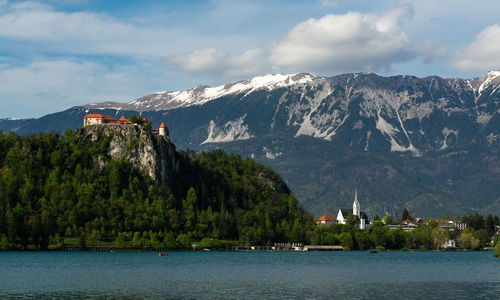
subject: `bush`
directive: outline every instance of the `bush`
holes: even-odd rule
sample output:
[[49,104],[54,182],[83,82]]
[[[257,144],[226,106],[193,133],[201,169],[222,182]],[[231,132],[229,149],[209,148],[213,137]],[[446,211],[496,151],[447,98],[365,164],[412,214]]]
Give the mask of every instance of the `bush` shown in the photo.
[[228,246],[230,246],[234,244],[234,242],[225,240],[221,240],[210,238],[204,238],[200,241],[199,245],[201,248],[218,249],[224,249]]
[[10,250],[10,244],[7,237],[4,235],[2,235],[0,241],[0,250],[6,251],[4,250]]

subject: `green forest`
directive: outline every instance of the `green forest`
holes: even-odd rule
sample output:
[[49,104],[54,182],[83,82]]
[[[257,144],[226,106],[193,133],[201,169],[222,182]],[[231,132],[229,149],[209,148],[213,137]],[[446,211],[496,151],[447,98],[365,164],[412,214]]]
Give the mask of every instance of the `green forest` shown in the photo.
[[0,133],[0,249],[56,249],[68,244],[76,244],[83,248],[90,245],[107,245],[144,247],[190,248],[194,241],[206,247],[220,247],[230,244],[253,244],[264,245],[278,242],[303,242],[313,227],[312,217],[302,209],[279,175],[250,159],[246,159],[217,150],[209,153],[179,152],[180,172],[167,184],[160,185],[126,161],[108,159],[104,167],[94,161],[95,156],[106,156],[109,139],[102,138],[95,142],[79,137],[76,132],[69,130],[63,135],[51,133],[22,136]]
[[[167,184],[158,184],[126,160],[113,160],[107,154],[110,138],[101,138],[94,142],[69,129],[64,135],[51,133],[22,136],[0,133],[0,250],[36,250],[59,249],[69,245],[85,249],[90,246],[109,246],[157,249],[161,247],[172,249],[190,249],[194,243],[202,248],[225,249],[232,245],[272,245],[276,243],[301,243],[319,245],[342,245],[345,250],[364,250],[374,248],[392,250],[434,250],[449,239],[456,239],[458,247],[475,250],[481,249],[489,243],[495,232],[495,226],[500,224],[498,217],[489,215],[485,217],[477,214],[458,218],[469,225],[463,232],[445,230],[442,225],[451,217],[441,218],[440,223],[430,218],[412,231],[390,230],[385,224],[395,223],[389,215],[382,220],[376,215],[370,230],[359,231],[356,217],[350,214],[345,225],[316,226],[311,215],[302,209],[280,176],[268,168],[250,159],[216,150],[207,153],[177,152],[179,171]],[[411,218],[405,209],[399,221]],[[96,163],[96,157],[105,157],[106,164]]]

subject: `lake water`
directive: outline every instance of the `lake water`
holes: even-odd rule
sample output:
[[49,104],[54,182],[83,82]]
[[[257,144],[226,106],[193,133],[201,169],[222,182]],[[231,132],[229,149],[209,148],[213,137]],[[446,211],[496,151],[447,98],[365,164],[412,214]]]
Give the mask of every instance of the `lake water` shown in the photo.
[[334,298],[349,299],[458,299],[500,299],[500,259],[494,258],[492,252],[382,252],[374,255],[363,252],[172,252],[167,256],[159,257],[155,252],[125,252],[109,253],[87,252],[0,252],[0,298],[31,299],[66,299],[70,298],[129,299],[235,299],[254,298],[277,299],[330,299]]

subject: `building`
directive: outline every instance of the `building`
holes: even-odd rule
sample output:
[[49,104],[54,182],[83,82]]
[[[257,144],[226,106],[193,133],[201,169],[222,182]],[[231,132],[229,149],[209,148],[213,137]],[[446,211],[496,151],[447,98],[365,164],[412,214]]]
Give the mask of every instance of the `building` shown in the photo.
[[[137,123],[133,123],[122,115],[118,120],[108,115],[91,113],[84,116],[84,122],[83,127],[91,125],[117,124],[122,125],[138,125]],[[155,130],[151,130],[151,133],[156,134],[165,138],[170,139],[169,132],[167,127],[164,122],[162,122],[159,129]],[[152,122],[146,118],[142,118],[142,122],[145,124],[152,124]]]
[[439,248],[444,249],[451,249],[456,248],[456,241],[454,239],[450,239],[446,241],[441,243]]
[[170,138],[169,136],[169,132],[167,127],[164,122],[162,122],[159,128],[158,132],[159,136],[162,136],[166,138]]
[[337,219],[333,218],[334,217],[329,214],[322,216],[318,218],[315,218],[314,221],[316,224],[317,225],[327,225],[327,226],[331,224],[337,224],[339,223]]
[[410,232],[417,228],[418,226],[412,223],[408,223],[404,224],[404,223],[402,224],[388,224],[384,225],[391,231],[394,230],[398,230],[400,227],[403,231],[407,232]]
[[337,217],[338,222],[341,224],[346,224],[346,220],[347,216],[351,213],[359,218],[360,223],[359,224],[359,229],[362,230],[368,230],[370,227],[370,222],[368,218],[366,213],[361,211],[360,205],[358,199],[357,190],[356,188],[355,195],[355,196],[353,204],[353,209],[339,209]]
[[83,126],[94,125],[99,125],[113,123],[118,123],[118,121],[114,118],[108,115],[107,115],[91,113],[84,116],[84,122]]
[[130,124],[130,123],[129,119],[127,119],[122,115],[118,121],[119,124]]

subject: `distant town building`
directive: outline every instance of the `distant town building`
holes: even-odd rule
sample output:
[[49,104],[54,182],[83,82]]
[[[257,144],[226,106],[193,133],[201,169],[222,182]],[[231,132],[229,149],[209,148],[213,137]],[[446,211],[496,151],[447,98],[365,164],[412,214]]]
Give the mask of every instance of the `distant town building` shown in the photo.
[[450,239],[440,244],[440,248],[445,249],[456,248],[456,241],[454,239]]
[[317,225],[324,225],[337,224],[339,223],[337,219],[336,219],[332,216],[329,214],[325,215],[324,215],[318,218],[315,218],[314,221],[316,224]]
[[418,227],[416,224],[411,223],[407,223],[405,224],[387,224],[386,226],[390,231],[395,230],[401,229],[406,232],[410,232],[414,230],[414,229]]
[[339,209],[337,216],[337,219],[340,224],[346,224],[346,220],[347,216],[351,213],[359,218],[360,223],[359,224],[359,229],[362,230],[368,230],[370,227],[370,222],[368,218],[366,213],[361,211],[360,206],[358,199],[357,188],[355,191],[355,196],[352,209]]
[[439,227],[447,230],[452,232],[455,231],[462,231],[466,229],[467,228],[467,224],[464,222],[457,222],[452,220],[448,220],[444,225],[440,225]]
[[466,229],[467,228],[467,224],[464,222],[458,222],[452,221],[454,226],[456,227],[458,231],[462,231]]

